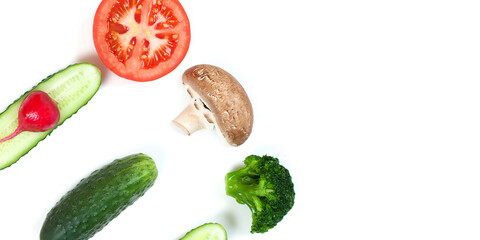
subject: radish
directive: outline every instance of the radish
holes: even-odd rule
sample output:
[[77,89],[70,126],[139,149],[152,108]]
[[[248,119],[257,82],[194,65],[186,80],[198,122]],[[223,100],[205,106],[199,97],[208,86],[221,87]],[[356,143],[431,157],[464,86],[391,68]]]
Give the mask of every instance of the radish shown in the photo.
[[23,101],[20,106],[18,114],[18,126],[16,130],[10,135],[0,140],[0,143],[8,140],[16,136],[24,131],[37,132],[41,132],[46,131],[54,127],[58,122],[60,118],[60,113],[56,103],[54,101],[48,94],[42,91],[37,90],[31,92]]
[[[23,94],[6,108],[0,115],[0,170],[4,169],[15,163],[54,131],[58,126],[63,124],[66,120],[70,118],[89,102],[99,89],[101,82],[101,73],[97,66],[88,63],[75,63],[45,78],[30,90]],[[35,123],[33,129],[41,132],[31,132],[19,133],[33,127],[25,127],[29,121],[21,120],[26,117],[28,112],[32,112],[28,116],[34,115],[41,116],[43,120],[39,121],[40,117]],[[36,96],[40,95],[39,100],[34,97],[31,101],[29,95]],[[12,137],[1,140],[15,131]],[[38,93],[35,91],[43,91],[43,93]],[[55,110],[58,106],[59,113]],[[18,125],[18,130],[14,130]],[[23,107],[23,105],[28,106],[32,107]]]

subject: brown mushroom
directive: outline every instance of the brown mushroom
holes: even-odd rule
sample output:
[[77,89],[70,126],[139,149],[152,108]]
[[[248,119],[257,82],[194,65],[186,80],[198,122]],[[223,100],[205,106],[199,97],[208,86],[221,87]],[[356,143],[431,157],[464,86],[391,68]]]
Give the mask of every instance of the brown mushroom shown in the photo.
[[201,64],[192,67],[186,70],[182,77],[183,83],[192,99],[191,103],[184,110],[173,122],[185,130],[189,135],[198,130],[203,129],[210,129],[217,128],[222,134],[228,143],[234,146],[238,146],[244,143],[251,133],[253,124],[253,110],[249,99],[244,89],[238,81],[230,74],[224,70],[216,66]]

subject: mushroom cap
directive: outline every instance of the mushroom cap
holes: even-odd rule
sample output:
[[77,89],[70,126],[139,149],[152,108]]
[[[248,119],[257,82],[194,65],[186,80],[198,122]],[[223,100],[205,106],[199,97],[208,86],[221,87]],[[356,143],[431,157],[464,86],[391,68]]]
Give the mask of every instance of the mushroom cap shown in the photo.
[[[251,133],[253,125],[253,111],[251,103],[244,89],[241,85],[231,74],[220,68],[212,65],[202,64],[191,67],[183,73],[183,84],[187,86],[187,91],[190,87],[213,114],[216,125],[228,143],[234,146],[238,146],[244,143]],[[193,98],[193,95],[190,91],[189,93]]]

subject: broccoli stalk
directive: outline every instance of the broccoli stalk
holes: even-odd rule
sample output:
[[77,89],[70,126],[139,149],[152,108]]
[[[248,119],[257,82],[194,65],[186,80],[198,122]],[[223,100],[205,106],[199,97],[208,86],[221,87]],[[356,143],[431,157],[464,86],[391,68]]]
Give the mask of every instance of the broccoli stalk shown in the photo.
[[293,206],[295,197],[294,186],[288,170],[280,164],[278,159],[270,156],[261,156],[251,155],[244,160],[244,166],[237,170],[231,172],[226,175],[226,194],[236,199],[238,203],[247,205],[250,209],[252,213],[252,220],[251,233],[264,233],[278,224]]

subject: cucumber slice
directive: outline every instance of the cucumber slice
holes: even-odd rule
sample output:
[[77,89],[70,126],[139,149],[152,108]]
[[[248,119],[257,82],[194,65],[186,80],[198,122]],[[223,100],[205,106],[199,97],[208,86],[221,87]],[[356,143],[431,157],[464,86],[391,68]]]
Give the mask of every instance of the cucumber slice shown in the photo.
[[225,240],[227,239],[227,235],[226,231],[223,227],[223,226],[217,223],[206,223],[194,229],[189,232],[182,238],[179,240]]
[[31,90],[24,94],[7,108],[4,112],[0,114],[0,140],[13,132],[18,127],[18,114],[19,108],[23,100],[31,91],[40,90],[45,92],[56,102],[60,112],[60,120],[54,128],[44,132],[23,132],[11,139],[0,144],[0,170],[5,168],[11,165],[17,161],[34,147],[57,127],[74,114],[92,98],[99,88],[101,83],[101,74],[99,69],[94,65],[87,63],[78,63],[70,66],[46,78]]

